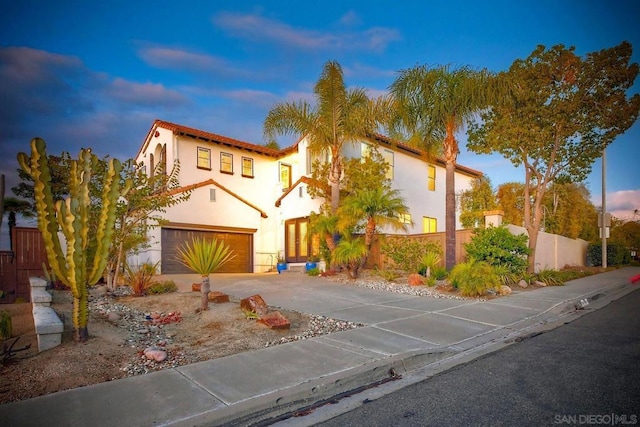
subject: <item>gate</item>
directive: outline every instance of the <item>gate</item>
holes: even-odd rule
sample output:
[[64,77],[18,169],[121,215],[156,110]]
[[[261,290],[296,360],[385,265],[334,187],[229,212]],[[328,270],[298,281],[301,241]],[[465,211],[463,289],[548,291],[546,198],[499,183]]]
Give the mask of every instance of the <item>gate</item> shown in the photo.
[[12,251],[0,251],[0,289],[2,292],[2,298],[0,298],[0,303],[12,303],[18,298],[24,301],[30,301],[30,288],[29,277],[39,277],[44,275],[42,264],[48,264],[43,240],[40,232],[37,228],[15,227],[12,230]]

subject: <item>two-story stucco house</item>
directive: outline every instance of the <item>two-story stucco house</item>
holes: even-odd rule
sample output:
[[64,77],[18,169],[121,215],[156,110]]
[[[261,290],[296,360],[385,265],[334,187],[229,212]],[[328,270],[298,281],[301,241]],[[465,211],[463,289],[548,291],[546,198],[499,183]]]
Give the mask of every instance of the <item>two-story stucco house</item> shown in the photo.
[[[223,267],[219,272],[262,272],[270,270],[275,264],[278,255],[284,255],[288,262],[305,262],[310,254],[311,242],[307,232],[310,212],[318,212],[324,200],[312,199],[307,191],[312,164],[305,138],[282,150],[276,150],[176,124],[155,120],[136,157],[137,163],[143,163],[149,175],[159,163],[165,163],[165,170],[171,170],[176,161],[180,164],[179,182],[182,189],[192,189],[189,200],[167,210],[165,217],[168,223],[152,231],[149,248],[138,255],[138,262],[160,262],[161,273],[165,274],[190,272],[176,260],[176,248],[194,236],[211,235],[231,245],[237,256],[233,261]],[[440,159],[431,164],[421,151],[383,137],[378,137],[374,140],[348,145],[343,152],[346,157],[360,157],[370,144],[378,144],[378,148],[391,167],[389,173],[393,188],[400,189],[410,211],[409,234],[444,231],[445,203],[445,165]],[[458,165],[456,171],[456,192],[469,188],[473,179],[482,176],[480,172]]]

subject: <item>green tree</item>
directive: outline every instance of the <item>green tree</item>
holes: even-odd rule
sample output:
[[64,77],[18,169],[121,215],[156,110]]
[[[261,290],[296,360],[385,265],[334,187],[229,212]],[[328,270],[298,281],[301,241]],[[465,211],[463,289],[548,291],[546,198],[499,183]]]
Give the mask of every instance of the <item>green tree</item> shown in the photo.
[[486,175],[474,180],[470,189],[461,192],[460,197],[460,218],[462,226],[466,228],[475,228],[477,227],[484,228],[484,212],[497,209],[498,204],[494,194],[490,179]]
[[503,222],[506,224],[511,224],[521,226],[524,224],[524,184],[516,182],[508,182],[498,186],[496,194],[499,209],[504,212]]
[[596,208],[590,200],[590,193],[584,184],[566,183],[552,183],[543,200],[543,221],[541,225],[546,232],[560,235],[574,239],[579,238],[589,241],[597,239],[598,235],[597,223],[598,213]]
[[168,174],[162,169],[163,165],[159,164],[151,176],[147,175],[143,166],[137,164],[131,159],[124,163],[121,175],[121,182],[132,182],[130,191],[118,201],[113,242],[110,248],[107,266],[107,286],[113,288],[118,281],[118,277],[123,266],[126,267],[126,255],[134,252],[147,245],[148,237],[148,231],[167,222],[162,216],[168,208],[188,200],[192,191],[180,191],[178,177],[180,169],[178,162]]
[[305,136],[308,140],[310,150],[312,154],[328,153],[330,157],[329,182],[331,190],[331,212],[335,213],[339,205],[340,193],[340,181],[343,175],[343,161],[342,148],[347,143],[353,143],[367,138],[376,127],[375,116],[373,112],[373,104],[366,94],[365,90],[360,88],[347,89],[344,84],[342,68],[336,61],[329,61],[324,66],[320,77],[314,87],[315,106],[304,101],[281,103],[275,105],[268,113],[263,125],[265,139],[272,142],[276,135]]
[[339,242],[334,252],[334,257],[337,264],[345,265],[349,274],[352,279],[356,279],[358,277],[362,264],[362,259],[367,255],[367,249],[363,238],[360,237],[354,238],[347,236]]
[[640,252],[640,221],[636,220],[627,220],[615,218],[612,222],[610,241],[618,244],[630,251]]
[[406,224],[399,219],[409,213],[407,206],[399,191],[386,188],[378,184],[378,186],[354,193],[345,198],[338,212],[339,214],[338,228],[343,230],[364,229],[364,241],[366,252],[360,263],[360,268],[364,267],[372,246],[374,237],[381,227],[390,227],[396,230],[407,230]]
[[16,226],[18,213],[24,217],[30,218],[34,216],[34,210],[32,204],[28,201],[12,197],[5,197],[3,204],[3,209],[4,213],[8,213],[8,226],[10,246],[11,250],[13,250],[12,233],[12,229]]
[[640,107],[640,95],[636,94],[627,99],[627,91],[633,84],[638,73],[638,64],[629,64],[633,48],[627,41],[617,46],[588,54],[583,58],[576,55],[574,49],[558,45],[548,49],[539,45],[528,58],[516,60],[507,72],[500,73],[499,78],[510,90],[508,95],[481,113],[481,122],[469,127],[469,150],[479,153],[499,152],[516,166],[524,165],[525,175],[524,198],[533,202],[524,204],[524,223],[528,233],[531,252],[528,259],[528,270],[533,273],[535,266],[535,250],[543,214],[542,204],[549,185],[556,180],[581,181],[587,176],[595,159],[601,156],[604,149],[636,121]]
[[527,236],[524,234],[514,235],[504,226],[498,227],[490,227],[476,230],[474,235],[469,243],[465,245],[468,257],[477,261],[483,261],[495,267],[503,267],[515,274],[521,274],[527,269],[527,256],[529,252],[527,245]]
[[178,261],[194,272],[202,276],[201,291],[201,310],[208,310],[208,295],[210,291],[210,286],[209,275],[215,272],[225,264],[230,261],[236,256],[231,248],[221,241],[219,242],[215,239],[194,238],[191,242],[185,242],[182,246],[177,249]]
[[486,107],[489,95],[494,92],[490,89],[491,74],[485,70],[477,71],[467,67],[453,69],[447,65],[431,68],[425,66],[419,66],[403,70],[390,87],[392,99],[389,104],[394,111],[387,118],[392,135],[407,133],[409,144],[416,145],[433,153],[435,146],[440,146],[446,165],[445,231],[446,235],[445,256],[447,268],[452,268],[455,263],[456,235],[455,167],[459,150],[456,133],[482,109]]

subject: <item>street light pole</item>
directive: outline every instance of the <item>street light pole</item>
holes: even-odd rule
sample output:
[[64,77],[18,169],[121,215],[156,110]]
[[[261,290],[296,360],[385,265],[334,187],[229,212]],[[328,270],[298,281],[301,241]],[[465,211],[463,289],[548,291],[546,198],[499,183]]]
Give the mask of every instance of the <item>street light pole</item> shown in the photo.
[[602,267],[607,269],[607,243],[606,230],[607,230],[605,217],[606,219],[606,149],[603,149],[602,158],[602,218],[601,222],[602,244]]

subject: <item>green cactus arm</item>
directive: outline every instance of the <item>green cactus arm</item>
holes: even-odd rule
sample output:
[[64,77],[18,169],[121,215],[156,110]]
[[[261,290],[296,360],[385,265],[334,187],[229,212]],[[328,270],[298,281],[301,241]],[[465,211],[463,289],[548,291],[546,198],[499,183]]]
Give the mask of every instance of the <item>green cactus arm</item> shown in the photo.
[[93,284],[97,282],[101,276],[106,266],[109,247],[113,237],[117,202],[121,194],[120,187],[120,174],[122,167],[120,162],[116,159],[111,159],[105,175],[102,198],[102,208],[96,232],[97,246],[94,260],[88,283]]
[[61,268],[65,263],[57,233],[58,229],[58,225],[55,219],[55,210],[50,186],[51,178],[46,151],[46,143],[40,138],[35,138],[30,141],[31,151],[30,157],[23,153],[18,153],[18,161],[23,169],[30,174],[34,181],[34,190],[35,206],[38,213],[38,225],[42,234],[50,267],[62,278]]

